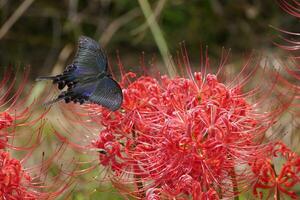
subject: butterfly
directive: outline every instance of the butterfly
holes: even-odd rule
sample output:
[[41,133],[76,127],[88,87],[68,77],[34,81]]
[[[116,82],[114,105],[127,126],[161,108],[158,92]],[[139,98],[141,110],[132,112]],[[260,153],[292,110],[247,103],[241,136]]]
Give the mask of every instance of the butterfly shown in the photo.
[[67,103],[72,102],[82,104],[86,102],[98,104],[103,106],[113,111],[119,109],[123,101],[123,97],[121,88],[117,82],[113,80],[111,75],[108,71],[108,64],[106,55],[98,42],[86,36],[82,36],[79,38],[77,52],[73,61],[72,64],[68,65],[62,74],[54,76],[42,76],[37,78],[36,81],[45,80],[52,80],[53,84],[57,84],[59,90],[63,90],[67,85],[67,90],[61,92],[57,98],[45,103],[45,105],[50,105],[56,102],[63,100]]

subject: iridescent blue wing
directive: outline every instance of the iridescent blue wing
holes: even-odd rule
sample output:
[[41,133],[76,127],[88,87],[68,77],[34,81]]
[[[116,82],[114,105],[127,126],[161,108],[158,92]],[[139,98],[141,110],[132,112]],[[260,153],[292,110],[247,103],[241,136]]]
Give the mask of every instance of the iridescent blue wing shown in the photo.
[[84,74],[97,73],[106,72],[107,70],[107,59],[106,55],[103,50],[100,46],[98,42],[90,38],[85,36],[81,36],[79,39],[77,52],[74,59],[73,64],[74,65],[79,68]]
[[53,83],[57,83],[59,89],[63,89],[66,85],[69,87],[75,87],[75,85],[80,83],[87,79],[95,78],[102,73],[106,73],[107,69],[107,58],[104,51],[96,41],[90,38],[85,36],[80,36],[78,43],[78,47],[76,55],[72,64],[66,67],[66,68],[62,74],[55,76],[45,76],[37,78],[37,80],[53,80]]
[[44,104],[45,106],[50,105],[59,101],[64,100],[66,104],[73,101],[75,103],[79,102],[81,104],[85,103],[89,98],[90,95],[95,91],[96,87],[96,86],[95,82],[92,81],[81,84],[78,84],[74,87],[69,87],[67,90],[60,93],[57,98],[52,100],[45,103]]
[[121,89],[117,82],[110,78],[107,72],[107,59],[103,50],[97,42],[90,38],[82,35],[79,39],[78,49],[73,63],[66,68],[62,74],[55,76],[46,76],[37,78],[37,80],[53,80],[53,83],[57,83],[59,89],[63,89],[67,85],[67,90],[63,92],[55,99],[44,104],[48,105],[63,100],[67,103],[72,102],[78,102],[81,104],[87,101],[101,105],[111,110],[117,110],[121,106],[123,98]]
[[93,93],[90,95],[88,100],[93,103],[95,103],[103,106],[113,111],[119,109],[122,103],[123,99],[122,91],[118,83],[106,75],[105,77],[99,80]]
[[72,101],[75,103],[80,102],[78,103],[82,104],[87,101],[103,106],[113,111],[119,109],[122,103],[123,99],[122,91],[118,83],[109,77],[105,75],[103,78],[92,81],[88,81],[84,83],[78,84],[73,88],[68,88],[68,90],[63,92],[55,99],[44,104],[46,105],[50,105],[61,100],[65,100],[66,104]]

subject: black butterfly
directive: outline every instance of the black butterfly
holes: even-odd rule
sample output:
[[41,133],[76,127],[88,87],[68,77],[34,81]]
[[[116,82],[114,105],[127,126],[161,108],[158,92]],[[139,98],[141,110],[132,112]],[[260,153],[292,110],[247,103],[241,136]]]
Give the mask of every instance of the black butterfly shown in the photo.
[[81,36],[79,39],[78,49],[74,60],[72,64],[67,66],[62,74],[54,76],[45,76],[37,78],[36,80],[53,80],[54,84],[58,83],[58,89],[62,90],[67,85],[67,90],[60,93],[60,95],[55,99],[44,104],[49,105],[64,99],[66,103],[72,102],[82,104],[87,101],[88,102],[99,104],[113,111],[119,109],[123,101],[122,91],[118,83],[112,79],[110,74],[108,72],[108,67],[107,58],[103,50],[95,40],[85,36]]

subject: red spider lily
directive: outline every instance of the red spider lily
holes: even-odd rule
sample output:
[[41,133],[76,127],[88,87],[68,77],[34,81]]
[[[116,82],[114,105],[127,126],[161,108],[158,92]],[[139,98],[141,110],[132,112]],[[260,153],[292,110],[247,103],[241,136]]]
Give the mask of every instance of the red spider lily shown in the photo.
[[[0,155],[0,195],[1,199],[26,199],[33,200],[37,199],[34,194],[27,190],[26,184],[30,184],[31,179],[29,175],[23,170],[19,161],[15,159],[11,159],[9,153],[2,150],[7,146],[8,138],[4,132],[3,140],[1,138]],[[13,122],[13,118],[6,112],[2,112],[4,113],[0,113],[0,131],[7,128],[11,126]]]
[[293,187],[300,184],[300,156],[293,152],[288,148],[281,142],[274,143],[273,149],[271,149],[273,158],[280,158],[284,159],[284,164],[282,165],[280,170],[276,170],[274,166],[274,162],[270,159],[264,160],[258,160],[257,162],[253,163],[252,168],[253,172],[257,175],[258,179],[253,188],[253,192],[256,197],[263,199],[265,194],[259,190],[262,189],[269,192],[267,194],[267,199],[273,199],[278,200],[285,195],[286,195],[293,199],[297,199],[300,197],[293,191]]
[[199,195],[209,190],[219,191],[220,198],[235,194],[232,187],[237,187],[236,182],[242,178],[252,180],[250,174],[244,170],[236,173],[234,169],[235,165],[244,165],[254,160],[259,153],[260,148],[257,142],[270,124],[266,122],[259,122],[259,118],[250,104],[243,98],[239,87],[229,88],[218,82],[216,76],[210,74],[202,78],[201,73],[196,73],[193,81],[189,79],[179,78],[170,79],[162,76],[161,83],[151,77],[141,77],[124,89],[124,102],[121,111],[111,114],[103,109],[102,123],[106,128],[100,133],[99,138],[94,144],[98,149],[103,149],[105,153],[99,154],[101,165],[110,166],[116,177],[127,176],[127,182],[135,182],[140,198],[144,191],[154,188],[159,188],[162,194],[172,197],[179,197],[184,194],[191,195],[196,199],[202,199]]
[[[66,189],[68,184],[56,186],[46,185],[37,179],[42,178],[43,174],[49,167],[52,160],[44,161],[39,165],[33,166],[30,168],[23,168],[23,166],[32,154],[34,150],[33,147],[29,148],[24,148],[28,150],[28,154],[24,156],[22,160],[11,158],[10,153],[3,150],[8,147],[9,148],[14,149],[13,146],[9,144],[8,137],[5,137],[5,130],[13,126],[13,118],[9,114],[5,113],[0,113],[0,116],[5,116],[6,120],[5,126],[0,129],[1,133],[4,133],[4,137],[6,140],[1,140],[0,159],[0,199],[21,199],[19,200],[26,199],[32,200],[39,199],[54,199],[59,195]],[[51,192],[40,192],[44,188],[49,191],[54,190]],[[23,148],[20,147],[15,149],[19,151]],[[29,173],[33,174],[35,176],[30,177]],[[60,188],[55,190],[52,188]]]
[[27,185],[30,185],[31,181],[31,177],[23,170],[21,165],[19,161],[15,159],[10,158],[9,153],[7,152],[0,151],[0,195],[1,199],[23,199],[36,200],[38,196],[33,192],[29,191]]
[[[136,77],[134,73],[123,74],[121,84],[123,88],[124,103],[119,111],[112,112],[97,105],[87,105],[82,107],[88,110],[92,121],[104,127],[97,139],[92,142],[92,149],[96,149],[99,153],[100,164],[109,168],[111,173],[110,178],[115,187],[119,189],[124,193],[143,199],[186,199],[192,197],[196,199],[215,199],[232,197],[247,189],[255,182],[257,177],[253,174],[249,165],[259,159],[264,159],[268,157],[265,151],[271,147],[262,143],[266,137],[266,131],[275,124],[278,117],[288,106],[292,97],[285,102],[283,98],[283,94],[276,90],[277,74],[270,73],[270,80],[266,78],[269,73],[262,73],[264,79],[273,81],[268,88],[264,88],[267,84],[257,86],[244,93],[243,89],[258,72],[261,67],[255,59],[249,59],[239,74],[229,83],[224,84],[219,81],[224,64],[223,60],[216,74],[205,74],[209,67],[207,61],[203,73],[198,72],[192,75],[186,55],[183,61],[190,78],[170,78],[163,76],[156,78],[149,76]],[[69,140],[56,131],[58,137],[78,149],[92,150],[90,144],[84,147],[71,141],[74,137],[74,131],[71,139]],[[273,101],[272,96],[273,92],[277,92],[277,102]],[[265,110],[266,103],[272,105],[272,109]],[[80,132],[80,136],[83,137],[84,132]],[[76,123],[81,121],[73,119]],[[268,103],[271,98],[272,104]]]
[[[10,159],[9,154],[9,153],[2,151],[6,146],[7,141],[8,143],[8,138],[7,138],[4,133],[4,139],[1,139],[0,154],[0,194],[1,198],[8,199],[20,199],[21,196],[27,199],[36,199],[33,194],[30,194],[30,192],[27,192],[26,188],[22,186],[21,181],[23,182],[25,181],[30,182],[30,177],[21,169],[21,165],[19,161],[15,159]],[[2,128],[3,129],[10,127],[12,125],[13,119],[8,113],[4,112],[5,113],[0,113],[1,119],[1,121],[0,132]]]
[[[61,144],[54,152],[46,151],[41,151],[43,142],[42,133],[43,135],[43,129],[46,124],[44,118],[48,111],[40,111],[38,115],[32,114],[36,107],[35,105],[42,105],[35,100],[26,107],[30,95],[24,95],[24,90],[27,82],[27,78],[29,73],[28,69],[24,71],[19,87],[15,87],[17,77],[13,72],[12,68],[8,68],[4,75],[0,84],[0,147],[0,199],[50,199],[54,199],[61,195],[67,190],[71,183],[72,176],[68,175],[58,168],[56,176],[49,173],[49,169],[56,164],[55,160],[60,158],[63,149]],[[18,152],[20,159],[13,158],[15,152]],[[36,163],[38,157],[39,163]],[[48,154],[52,155],[47,158]]]

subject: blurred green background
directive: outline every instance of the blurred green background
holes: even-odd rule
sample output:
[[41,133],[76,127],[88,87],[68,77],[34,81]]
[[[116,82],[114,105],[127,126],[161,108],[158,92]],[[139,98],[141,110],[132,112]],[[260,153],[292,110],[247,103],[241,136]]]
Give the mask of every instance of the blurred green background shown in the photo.
[[[145,56],[145,62],[150,62],[153,57],[159,64],[162,59],[156,43],[147,23],[143,12],[138,1],[128,0],[65,0],[61,1],[43,0],[0,0],[0,67],[6,66],[10,63],[17,64],[29,64],[32,68],[31,76],[35,77],[38,75],[50,73],[56,66],[56,72],[62,71],[66,64],[70,62],[76,48],[77,39],[81,35],[87,35],[99,41],[105,48],[112,61],[116,60],[116,51],[118,51],[124,66],[129,69],[138,66],[142,51]],[[283,12],[274,0],[263,1],[259,0],[240,0],[236,1],[216,0],[151,0],[150,4],[161,31],[169,49],[170,54],[175,55],[180,43],[184,41],[192,61],[196,64],[199,60],[200,46],[208,46],[209,54],[212,59],[218,59],[222,47],[231,48],[233,59],[239,59],[241,55],[247,53],[253,49],[273,51],[272,39],[276,36],[276,31],[268,26],[270,25],[296,31],[297,20]]]
[[[31,71],[30,78],[32,82],[39,75],[56,74],[62,71],[71,60],[76,50],[76,45],[79,35],[86,35],[99,41],[106,50],[112,64],[116,68],[117,56],[117,51],[126,70],[139,71],[141,56],[145,56],[145,63],[155,62],[162,72],[167,72],[163,63],[163,56],[170,55],[175,55],[180,48],[180,43],[184,42],[192,63],[199,64],[201,47],[208,47],[209,55],[212,60],[219,60],[222,47],[230,48],[233,62],[238,62],[244,59],[244,55],[253,50],[264,51],[275,54],[278,50],[272,43],[279,33],[268,25],[270,25],[292,31],[300,31],[297,20],[281,10],[275,0],[190,0],[149,0],[153,15],[159,26],[159,32],[163,35],[155,35],[147,22],[143,8],[143,0],[64,0],[60,1],[46,0],[0,0],[0,70],[9,64],[24,66],[31,65]],[[96,183],[84,185],[77,184],[69,198],[78,200],[87,199],[123,199],[111,189],[103,189]],[[166,43],[167,50],[159,51],[161,43],[157,41],[157,37]],[[82,177],[79,181],[85,181],[86,177]],[[117,68],[112,69],[118,74]],[[95,191],[96,188],[103,191]]]

